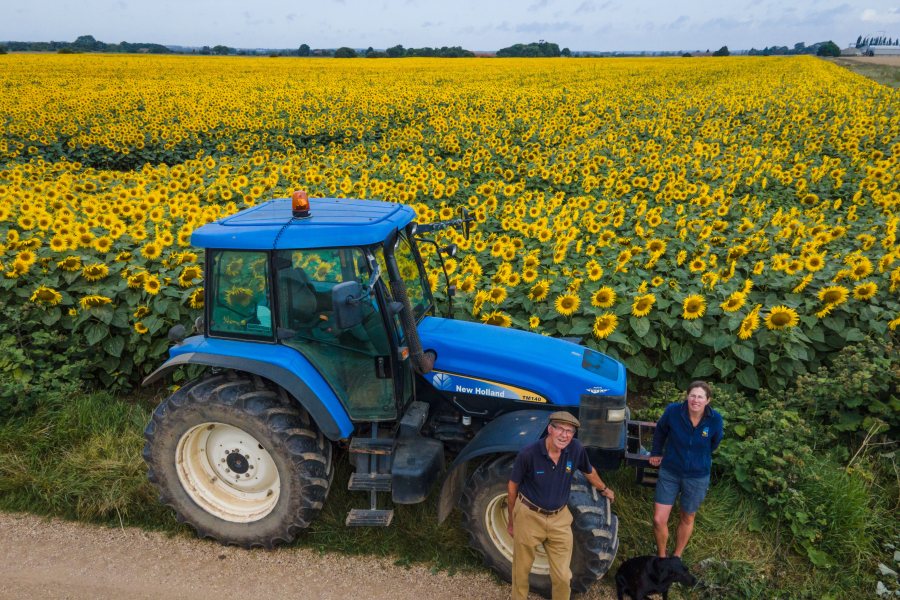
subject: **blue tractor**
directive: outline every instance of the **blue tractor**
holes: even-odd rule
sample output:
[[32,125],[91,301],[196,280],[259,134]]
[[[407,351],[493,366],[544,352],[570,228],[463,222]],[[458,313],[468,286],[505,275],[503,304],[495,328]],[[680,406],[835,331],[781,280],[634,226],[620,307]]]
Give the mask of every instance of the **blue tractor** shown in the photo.
[[[517,330],[439,317],[418,248],[436,230],[453,227],[468,234],[469,217],[419,225],[410,206],[376,201],[308,197],[299,191],[291,198],[273,200],[201,227],[193,233],[192,244],[205,249],[205,309],[191,338],[173,328],[170,358],[145,380],[145,385],[186,364],[208,367],[159,405],[145,431],[144,457],[161,500],[202,536],[246,547],[269,547],[291,540],[318,516],[333,480],[335,448],[345,448],[354,468],[348,488],[368,494],[368,507],[349,511],[347,526],[388,526],[394,513],[387,505],[423,502],[433,489],[440,494],[437,518],[443,520],[458,506],[473,546],[502,577],[510,579],[512,542],[507,533],[506,485],[517,450],[544,433],[550,412],[562,409],[577,414],[583,424],[578,434],[596,468],[611,470],[636,453],[627,453],[626,368],[619,362],[577,343]],[[607,501],[578,476],[572,488],[570,508],[574,516],[573,590],[582,591],[609,569],[618,547],[617,519]],[[549,593],[549,562],[540,554],[534,564],[532,588]],[[451,244],[437,254],[456,252]]]

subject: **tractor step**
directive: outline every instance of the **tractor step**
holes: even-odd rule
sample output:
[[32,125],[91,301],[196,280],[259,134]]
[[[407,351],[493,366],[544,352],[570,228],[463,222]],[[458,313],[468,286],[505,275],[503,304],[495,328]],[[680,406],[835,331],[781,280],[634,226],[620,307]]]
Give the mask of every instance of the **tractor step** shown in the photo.
[[650,487],[655,487],[658,480],[658,469],[642,468],[638,468],[636,471],[636,483],[643,486]]
[[345,521],[345,526],[377,526],[386,527],[390,525],[393,517],[394,511],[390,509],[386,510],[380,509],[351,509]]
[[391,491],[391,484],[392,476],[388,473],[361,473],[355,472],[351,474],[348,486],[348,490],[353,491],[367,491],[386,492]]
[[393,451],[395,442],[393,438],[373,438],[353,437],[350,443],[349,450],[351,453],[376,455],[390,455]]

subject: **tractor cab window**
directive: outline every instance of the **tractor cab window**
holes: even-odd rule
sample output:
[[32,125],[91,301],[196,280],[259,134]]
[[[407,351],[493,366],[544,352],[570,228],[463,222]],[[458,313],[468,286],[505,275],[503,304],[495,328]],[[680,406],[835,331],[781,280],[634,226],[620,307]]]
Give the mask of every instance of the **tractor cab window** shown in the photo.
[[400,234],[394,253],[400,273],[406,288],[407,293],[416,321],[420,320],[430,310],[434,303],[430,287],[424,273],[419,267],[415,251],[405,234]]
[[[276,287],[278,291],[279,323],[285,334],[278,334],[284,344],[297,349],[319,370],[334,390],[353,419],[370,420],[392,419],[396,417],[392,378],[376,378],[377,363],[388,364],[391,351],[384,320],[376,297],[368,292],[370,273],[365,253],[359,248],[329,248],[277,251],[274,258]],[[350,280],[360,284],[358,304],[362,312],[361,322],[346,328],[339,327],[335,317],[332,294],[334,287]]]
[[273,327],[270,303],[268,261],[266,252],[242,251],[213,251],[211,258],[211,264],[213,287],[213,299],[210,312],[210,334],[226,337],[257,339],[273,339]]

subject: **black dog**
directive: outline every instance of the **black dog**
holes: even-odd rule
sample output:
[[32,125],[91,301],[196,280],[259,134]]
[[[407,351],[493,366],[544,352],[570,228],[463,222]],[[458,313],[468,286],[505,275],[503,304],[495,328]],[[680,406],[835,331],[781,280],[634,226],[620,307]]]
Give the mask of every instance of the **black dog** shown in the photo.
[[646,600],[649,594],[658,593],[666,600],[669,587],[675,582],[690,586],[695,586],[697,579],[688,570],[679,558],[675,557],[667,558],[662,558],[655,556],[638,556],[630,559],[621,564],[615,576],[618,600],[623,600],[626,594],[634,600]]

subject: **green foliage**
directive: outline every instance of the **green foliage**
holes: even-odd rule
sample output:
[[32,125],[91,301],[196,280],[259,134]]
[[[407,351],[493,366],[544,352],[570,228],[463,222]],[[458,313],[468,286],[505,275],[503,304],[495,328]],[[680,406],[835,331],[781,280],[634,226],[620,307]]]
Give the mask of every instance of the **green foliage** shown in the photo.
[[336,50],[334,54],[334,58],[357,58],[357,53],[354,49],[347,47],[341,47]]
[[840,48],[832,41],[827,41],[820,46],[816,52],[817,56],[839,57],[841,54]]
[[730,52],[727,46],[722,46],[719,50],[716,51],[711,55],[716,56],[729,56]]
[[499,57],[558,57],[562,55],[558,44],[541,40],[536,43],[523,44],[519,43],[509,47],[503,48],[497,51],[496,56]]
[[900,352],[891,340],[866,338],[863,342],[846,346],[835,356],[830,365],[820,367],[816,372],[798,376],[790,400],[811,418],[828,426],[825,431],[842,432],[856,432],[869,430],[879,421],[885,422],[893,433],[900,429],[900,400],[898,396],[897,383],[900,379]]

